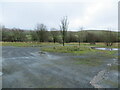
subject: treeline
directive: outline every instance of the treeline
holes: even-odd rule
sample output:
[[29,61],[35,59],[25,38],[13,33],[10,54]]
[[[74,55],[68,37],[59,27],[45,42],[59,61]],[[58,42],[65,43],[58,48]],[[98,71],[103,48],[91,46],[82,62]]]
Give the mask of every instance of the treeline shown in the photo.
[[2,41],[13,42],[25,42],[29,41],[40,42],[52,42],[57,43],[55,42],[62,43],[64,47],[64,43],[77,42],[79,42],[79,47],[80,45],[80,43],[85,42],[92,44],[95,44],[97,42],[103,42],[108,46],[113,46],[111,45],[115,42],[119,42],[120,40],[119,34],[120,34],[119,32],[114,32],[110,30],[106,31],[100,30],[102,31],[97,30],[95,31],[83,30],[82,26],[80,29],[80,31],[76,32],[68,31],[68,23],[69,25],[67,17],[63,17],[63,18],[60,22],[60,28],[58,29],[54,28],[50,28],[52,29],[48,31],[47,27],[45,26],[47,25],[42,24],[38,24],[36,25],[36,29],[32,31],[28,30],[23,30],[15,28],[11,29],[5,28],[3,25],[2,30]]
[[[55,42],[62,43],[63,43],[63,33],[61,30],[57,30],[56,28],[52,28],[50,29],[52,30],[48,31],[46,26],[43,24],[37,24],[37,26],[35,30],[34,31],[26,30],[17,29],[17,28],[10,29],[3,27],[2,30],[2,41],[9,42],[26,42],[30,41],[39,42],[52,42],[57,43]],[[95,44],[97,42],[104,42],[107,46],[111,46],[114,42],[119,42],[120,40],[119,33],[111,31],[102,31],[104,30],[99,31],[85,30],[81,29],[80,31],[76,32],[70,31],[66,31],[64,34],[65,34],[64,38],[64,42],[68,43],[73,42],[78,42],[80,46],[80,43],[85,42],[92,44]]]

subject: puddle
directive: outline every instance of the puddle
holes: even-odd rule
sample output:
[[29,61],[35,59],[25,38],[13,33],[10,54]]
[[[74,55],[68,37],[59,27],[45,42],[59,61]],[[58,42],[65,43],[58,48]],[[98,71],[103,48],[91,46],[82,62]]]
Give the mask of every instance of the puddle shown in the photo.
[[107,64],[107,66],[111,66],[111,64]]
[[93,49],[102,50],[106,50],[110,51],[119,50],[118,48],[103,48],[91,47]]

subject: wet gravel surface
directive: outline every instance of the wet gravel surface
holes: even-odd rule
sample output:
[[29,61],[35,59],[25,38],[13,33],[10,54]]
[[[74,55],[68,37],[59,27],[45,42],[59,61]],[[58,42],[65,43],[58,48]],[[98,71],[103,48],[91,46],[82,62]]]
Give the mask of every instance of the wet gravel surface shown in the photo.
[[[106,63],[100,66],[99,66],[93,67],[95,66],[79,65],[75,64],[75,59],[74,61],[75,56],[68,54],[49,53],[45,52],[44,54],[42,51],[41,53],[39,48],[26,47],[20,47],[4,46],[2,49],[3,70],[2,82],[3,88],[93,88],[93,87],[90,83],[90,82],[94,77],[96,75],[102,70],[105,68],[106,68]],[[84,58],[84,56],[76,56],[76,58]]]

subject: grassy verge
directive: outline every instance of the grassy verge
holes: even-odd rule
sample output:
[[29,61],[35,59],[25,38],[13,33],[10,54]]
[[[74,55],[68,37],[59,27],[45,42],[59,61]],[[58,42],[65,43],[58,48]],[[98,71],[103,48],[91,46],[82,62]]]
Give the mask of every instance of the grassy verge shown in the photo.
[[0,42],[0,45],[3,46],[12,46],[25,47],[38,46],[43,46],[54,45],[58,45],[58,43],[53,44],[55,43],[51,43],[45,42],[46,43],[36,42]]
[[79,54],[93,53],[102,53],[108,55],[112,55],[118,51],[113,51],[99,50],[91,49],[90,46],[79,46],[81,47],[77,46],[63,46],[65,47],[61,46],[57,46],[55,47],[50,47],[42,48],[43,51],[51,52],[55,52],[68,53],[72,53],[80,55]]
[[65,47],[61,46],[55,46],[57,47],[52,47],[42,48],[43,51],[54,52],[68,53],[77,53],[75,54],[80,53],[85,53],[91,50],[92,49],[83,47],[81,48],[77,46],[63,46]]
[[[26,46],[39,45],[48,45],[46,46],[55,45],[63,45],[59,43],[55,43],[55,44],[51,42],[0,42],[0,46]],[[103,43],[96,43],[95,45],[91,45],[88,43],[81,43],[80,46],[83,47],[104,47],[111,48],[109,47],[107,46]],[[78,43],[65,43],[66,46],[79,46]],[[118,43],[114,43],[113,46],[110,47],[112,48],[118,48]]]
[[[92,45],[88,43],[81,43],[80,46],[84,46],[97,47],[102,47],[106,48],[104,47],[109,48],[118,48],[118,43],[115,43],[111,46],[106,46],[105,43],[97,43],[94,45]],[[78,46],[80,44],[76,43],[67,43],[64,45],[74,45]]]

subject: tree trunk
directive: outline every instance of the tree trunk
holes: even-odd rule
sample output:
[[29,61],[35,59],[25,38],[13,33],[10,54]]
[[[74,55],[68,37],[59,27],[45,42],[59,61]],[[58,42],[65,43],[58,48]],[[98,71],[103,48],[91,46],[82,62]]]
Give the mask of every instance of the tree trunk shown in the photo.
[[64,37],[63,39],[63,47],[64,45]]
[[80,40],[79,42],[79,47],[80,45]]
[[63,41],[63,47],[64,45],[64,39]]
[[55,43],[55,38],[54,40],[54,45]]

